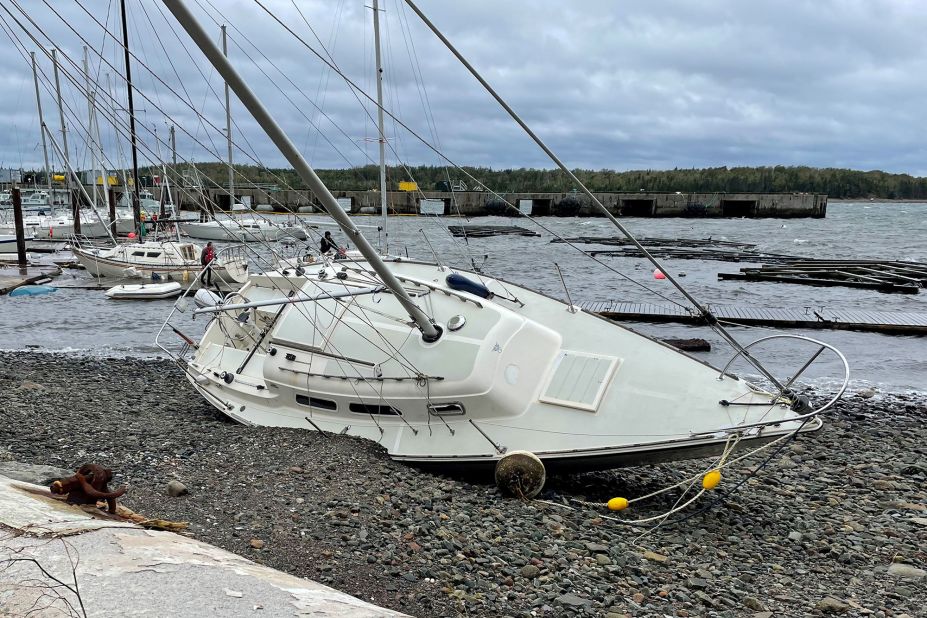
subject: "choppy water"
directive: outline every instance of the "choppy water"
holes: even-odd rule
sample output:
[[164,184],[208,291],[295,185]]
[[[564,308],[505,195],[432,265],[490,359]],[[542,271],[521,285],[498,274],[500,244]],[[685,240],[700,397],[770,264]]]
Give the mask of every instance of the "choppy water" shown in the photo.
[[[927,262],[927,204],[831,203],[825,219],[623,219],[638,237],[649,236],[723,239],[755,243],[760,250],[811,257],[892,259]],[[156,356],[159,352],[153,341],[173,301],[126,302],[110,301],[99,291],[62,289],[51,295],[39,297],[0,297],[0,349],[32,349],[112,356]],[[601,258],[605,263],[628,276],[632,282],[589,260],[564,244],[550,244],[551,235],[541,230],[542,238],[502,237],[469,240],[469,252],[473,259],[489,273],[564,299],[564,291],[553,262],[560,264],[574,302],[600,300],[663,303],[667,301],[635,284],[642,284],[678,302],[685,302],[667,281],[654,281],[650,264],[639,258]],[[737,272],[745,263],[665,260],[667,272],[687,274],[681,281],[696,298],[706,303],[781,308],[823,307],[927,312],[927,290],[917,295],[884,294],[863,290],[717,280],[717,272]],[[852,332],[788,330],[783,332],[806,334],[838,347],[850,361],[854,388],[873,386],[888,391],[927,391],[927,339]],[[452,238],[443,228],[465,221],[401,217],[391,218],[391,250],[433,259],[421,229],[442,261],[453,265],[470,266],[466,243]],[[733,354],[720,337],[709,328],[635,323],[628,326],[658,337],[702,337],[712,342],[713,352],[696,356],[721,365]],[[553,232],[566,236],[604,236],[618,235],[606,219],[538,219]],[[788,375],[804,362],[814,348],[778,345],[767,349],[775,355],[759,354],[778,375]],[[831,384],[839,367],[831,360],[807,375],[817,384]],[[776,332],[771,329],[730,327],[730,332],[743,343]],[[535,228],[529,221],[499,218],[478,218],[470,223],[518,225]],[[199,332],[206,322],[203,318],[186,329],[192,334]]]

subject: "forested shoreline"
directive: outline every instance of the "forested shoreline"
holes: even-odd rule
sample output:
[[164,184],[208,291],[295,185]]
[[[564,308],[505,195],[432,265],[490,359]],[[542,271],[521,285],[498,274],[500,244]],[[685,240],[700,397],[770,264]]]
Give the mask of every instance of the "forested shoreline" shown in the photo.
[[[616,171],[574,169],[578,178],[594,192],[637,192],[641,191],[699,193],[769,193],[792,192],[823,193],[834,199],[864,199],[913,200],[927,199],[927,178],[885,172],[799,166],[777,166],[773,167],[724,167],[693,169]],[[422,190],[445,190],[452,186],[457,190],[481,190],[481,185],[499,193],[520,192],[534,193],[570,191],[577,187],[559,170],[526,168],[510,169],[494,169],[483,167],[448,168],[436,166],[415,166],[407,168],[392,166],[388,168],[388,187],[397,191],[399,182],[414,180]],[[379,185],[379,171],[375,165],[342,169],[318,169],[318,175],[333,191],[376,190]],[[280,188],[306,189],[293,169],[236,165],[236,183],[243,188],[252,183]],[[225,186],[229,173],[224,162],[196,163],[197,173],[215,182],[201,181],[203,185]],[[161,174],[160,167],[140,169],[143,185],[151,185],[152,177]],[[175,174],[191,174],[190,166],[180,165]]]
[[[578,178],[594,192],[654,191],[659,192],[801,192],[824,193],[833,198],[927,199],[927,178],[876,171],[860,171],[845,169],[777,166],[773,167],[745,167],[694,169],[617,171],[609,170],[574,170]],[[457,184],[462,181],[470,190],[479,189],[480,183],[498,192],[566,192],[575,188],[560,170],[523,168],[517,169],[494,169],[479,167],[463,167],[464,171],[434,166],[416,166],[406,169],[396,167],[388,168],[389,187],[395,191],[400,181],[415,180],[423,190],[435,190],[442,183]],[[317,169],[320,178],[333,190],[361,190],[376,189],[379,185],[379,172],[375,165],[345,169]],[[248,166],[236,166],[243,176],[256,183],[279,184],[285,183],[295,188],[305,188],[292,169],[264,169]],[[222,182],[227,175],[227,169],[221,163],[197,165],[201,171]]]

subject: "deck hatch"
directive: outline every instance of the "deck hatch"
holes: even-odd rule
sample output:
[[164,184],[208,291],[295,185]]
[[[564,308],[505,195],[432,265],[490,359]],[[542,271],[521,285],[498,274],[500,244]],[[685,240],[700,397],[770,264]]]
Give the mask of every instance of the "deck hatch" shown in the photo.
[[588,354],[563,350],[557,357],[539,401],[595,412],[611,379],[620,363],[620,359],[613,357]]

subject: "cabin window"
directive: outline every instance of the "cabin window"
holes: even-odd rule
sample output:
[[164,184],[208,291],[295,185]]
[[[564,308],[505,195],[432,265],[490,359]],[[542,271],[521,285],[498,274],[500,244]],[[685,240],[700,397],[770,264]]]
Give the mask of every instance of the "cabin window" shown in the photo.
[[147,255],[147,257],[152,258],[156,258],[160,256],[161,254],[161,252],[148,252]]
[[182,245],[180,249],[182,257],[186,260],[191,260],[196,259],[195,253],[192,245]]
[[297,403],[306,406],[327,410],[337,410],[337,405],[334,401],[298,394],[295,397]]
[[397,416],[402,414],[399,410],[387,405],[381,405],[358,403],[352,403],[348,406],[351,412],[366,414],[385,415]]
[[462,403],[458,402],[448,402],[450,403],[429,404],[428,409],[430,414],[436,416],[456,416],[465,414],[465,409]]
[[144,257],[145,256],[145,252],[143,251],[134,251],[132,254],[132,256]]

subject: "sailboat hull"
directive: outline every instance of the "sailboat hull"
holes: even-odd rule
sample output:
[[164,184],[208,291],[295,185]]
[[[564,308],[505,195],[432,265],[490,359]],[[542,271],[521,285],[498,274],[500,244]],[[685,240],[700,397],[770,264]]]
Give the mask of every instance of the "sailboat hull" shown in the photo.
[[[444,266],[394,260],[387,263],[420,305],[445,332],[437,343],[424,343],[392,295],[361,292],[354,296],[281,306],[264,306],[214,319],[185,369],[192,384],[216,407],[237,422],[349,434],[377,441],[398,461],[443,468],[488,467],[513,450],[531,450],[553,469],[588,470],[713,455],[739,441],[739,446],[761,443],[798,430],[809,431],[821,427],[818,421],[803,423],[785,401],[654,340],[530,290],[463,271],[456,272],[496,295],[488,298],[447,285]],[[364,263],[336,263],[307,265],[300,277],[290,269],[255,275],[229,303],[318,294],[320,290],[369,289],[372,277]],[[752,404],[736,407],[722,405],[722,400]]]
[[[156,279],[154,280],[174,281],[186,284],[192,282],[195,289],[201,285],[198,277],[202,268],[195,256],[199,254],[199,248],[189,244],[188,257],[174,255],[170,253],[176,243],[147,242],[121,245],[116,248],[104,249],[96,249],[72,246],[72,252],[84,268],[95,277]],[[237,290],[247,278],[248,264],[243,260],[236,259],[212,266],[212,284],[223,290]],[[134,257],[133,253],[139,253],[145,256]],[[155,257],[147,257],[154,254],[160,254]]]

